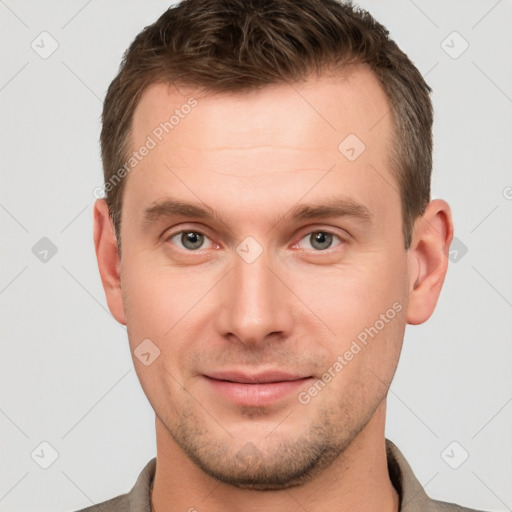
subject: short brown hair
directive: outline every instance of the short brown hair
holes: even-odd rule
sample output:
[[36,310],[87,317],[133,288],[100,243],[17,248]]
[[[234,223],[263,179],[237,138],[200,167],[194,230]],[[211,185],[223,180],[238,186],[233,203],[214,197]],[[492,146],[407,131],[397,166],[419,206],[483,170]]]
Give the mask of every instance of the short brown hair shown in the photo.
[[[390,157],[401,197],[404,243],[406,250],[410,247],[415,219],[423,213],[430,199],[430,183],[432,163],[432,130],[433,114],[429,87],[416,67],[389,37],[389,32],[366,11],[334,0],[185,0],[168,9],[157,21],[139,33],[124,55],[119,72],[110,85],[104,102],[101,137],[101,146],[105,183],[112,183],[115,173],[125,165],[129,152],[132,118],[142,93],[149,85],[162,82],[176,83],[217,92],[243,92],[273,84],[296,82],[306,79],[313,73],[320,74],[330,68],[353,63],[366,63],[377,76],[389,100],[394,130],[394,141]],[[125,177],[108,192],[106,198],[120,250],[121,212]]]

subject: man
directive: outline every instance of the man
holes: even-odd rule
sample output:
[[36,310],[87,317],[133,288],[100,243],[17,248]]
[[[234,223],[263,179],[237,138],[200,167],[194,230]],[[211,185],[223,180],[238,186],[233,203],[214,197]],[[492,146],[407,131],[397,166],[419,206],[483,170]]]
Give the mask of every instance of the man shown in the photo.
[[222,511],[253,510],[421,511],[469,510],[429,499],[396,446],[384,437],[386,398],[399,358],[406,324],[422,324],[433,314],[445,276],[453,227],[448,203],[429,199],[432,158],[432,110],[428,87],[417,69],[368,13],[334,1],[187,0],[170,9],[135,38],[105,99],[101,139],[106,198],[95,203],[94,236],[99,268],[110,312],[127,327],[136,373],[156,415],[157,457],[147,464],[131,492],[86,510]]

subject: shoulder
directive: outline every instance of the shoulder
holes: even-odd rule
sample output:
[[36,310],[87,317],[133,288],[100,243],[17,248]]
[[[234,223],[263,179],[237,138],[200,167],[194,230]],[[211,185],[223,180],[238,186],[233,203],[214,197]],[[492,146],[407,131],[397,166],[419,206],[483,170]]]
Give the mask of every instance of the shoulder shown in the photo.
[[450,503],[436,500],[430,499],[431,509],[430,507],[429,512],[486,512],[470,508],[465,507],[454,503]]
[[391,481],[400,496],[400,512],[485,512],[461,506],[455,503],[450,503],[433,499],[427,495],[404,456],[395,444],[386,438],[386,446],[388,469]]
[[132,489],[128,492],[103,502],[81,509],[75,512],[150,512],[150,491],[156,468],[156,457],[148,462],[139,475]]
[[80,510],[75,512],[125,512],[123,511],[130,512],[130,503],[129,494],[124,494],[108,500],[86,508]]

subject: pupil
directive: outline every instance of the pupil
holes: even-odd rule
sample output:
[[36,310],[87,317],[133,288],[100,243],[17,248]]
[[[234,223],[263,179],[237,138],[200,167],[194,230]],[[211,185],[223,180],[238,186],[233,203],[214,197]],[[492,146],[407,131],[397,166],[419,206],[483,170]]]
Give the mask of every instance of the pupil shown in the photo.
[[194,249],[200,247],[202,244],[202,235],[198,233],[192,232],[182,233],[182,242],[184,246],[190,249]]
[[327,233],[319,232],[315,232],[317,233],[312,234],[312,246],[318,249],[325,249],[329,247],[331,245],[332,241],[332,235]]

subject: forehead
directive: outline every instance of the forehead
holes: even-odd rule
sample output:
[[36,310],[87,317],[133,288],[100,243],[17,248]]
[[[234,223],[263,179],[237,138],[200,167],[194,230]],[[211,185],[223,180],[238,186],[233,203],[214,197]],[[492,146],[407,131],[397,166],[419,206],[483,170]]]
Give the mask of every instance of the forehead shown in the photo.
[[131,136],[131,150],[139,154],[144,146],[151,147],[135,164],[127,177],[124,202],[134,200],[139,209],[168,194],[206,203],[214,209],[221,206],[222,199],[231,198],[230,204],[234,212],[244,204],[249,213],[251,205],[260,209],[273,207],[275,216],[280,214],[279,209],[307,194],[309,199],[327,194],[331,196],[337,188],[346,196],[359,195],[360,202],[375,202],[380,194],[381,208],[392,199],[398,203],[397,186],[388,162],[393,133],[389,105],[386,95],[373,72],[366,66],[358,65],[345,72],[313,78],[301,83],[267,86],[259,90],[237,93],[215,93],[175,87],[171,84],[153,84],[145,90],[134,113]]
[[[132,122],[132,145],[136,148],[142,143],[145,136],[154,132],[163,123],[170,122],[169,133],[164,130],[165,146],[181,145],[190,132],[200,128],[202,133],[208,130],[208,140],[201,140],[201,145],[207,149],[222,147],[228,141],[242,149],[257,145],[277,145],[294,147],[300,145],[301,149],[315,148],[336,149],[341,137],[349,133],[356,134],[363,142],[373,143],[374,138],[382,138],[383,133],[391,132],[391,115],[387,97],[375,74],[365,65],[353,65],[346,69],[318,77],[312,77],[301,83],[270,85],[257,90],[228,93],[217,93],[165,83],[152,84],[145,89],[135,110]],[[251,139],[244,140],[250,131]],[[197,107],[189,107],[193,100]],[[267,130],[271,121],[273,130]],[[377,127],[376,137],[372,133]],[[306,124],[310,129],[306,134]]]

